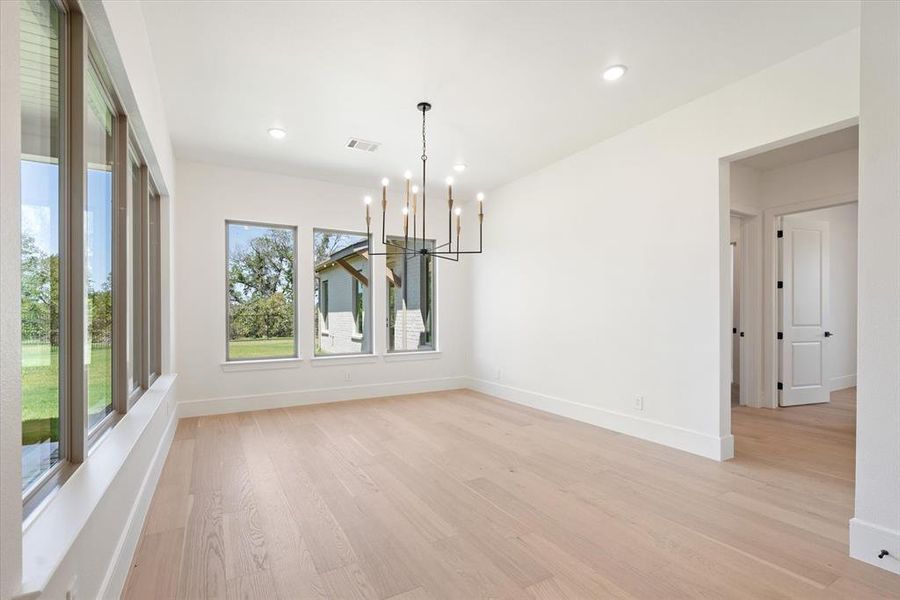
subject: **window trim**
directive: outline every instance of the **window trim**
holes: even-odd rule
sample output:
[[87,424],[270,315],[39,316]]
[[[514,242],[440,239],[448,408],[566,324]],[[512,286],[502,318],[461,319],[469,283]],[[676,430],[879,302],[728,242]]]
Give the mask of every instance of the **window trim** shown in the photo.
[[[312,358],[316,360],[327,359],[366,357],[376,356],[374,345],[374,323],[372,319],[374,296],[374,281],[372,275],[372,265],[373,261],[371,256],[367,256],[365,274],[369,280],[368,301],[364,308],[364,328],[362,332],[351,334],[351,340],[356,341],[361,341],[365,339],[365,331],[367,327],[369,332],[368,343],[368,348],[361,344],[364,349],[358,352],[318,354],[315,350],[315,324],[313,328],[313,347]],[[312,232],[312,241],[315,245],[315,236],[317,232],[342,234],[354,236],[366,239],[367,233],[360,231],[322,227],[313,227]],[[314,250],[311,254],[311,265],[314,281],[317,277],[315,273],[315,253]],[[320,331],[322,335],[331,336],[327,321],[325,322],[326,330]],[[312,297],[313,311],[317,319],[315,299]],[[369,242],[368,247],[371,247],[372,234],[368,234]]]
[[[225,363],[250,363],[258,361],[269,361],[283,359],[302,359],[299,350],[299,342],[300,334],[299,330],[298,291],[299,243],[297,226],[236,219],[225,219],[225,233],[224,237],[225,255],[224,265],[225,335]],[[293,303],[293,356],[271,356],[267,357],[232,359],[230,355],[230,344],[231,306],[229,294],[229,229],[231,225],[237,225],[288,230],[292,232],[293,242]]]

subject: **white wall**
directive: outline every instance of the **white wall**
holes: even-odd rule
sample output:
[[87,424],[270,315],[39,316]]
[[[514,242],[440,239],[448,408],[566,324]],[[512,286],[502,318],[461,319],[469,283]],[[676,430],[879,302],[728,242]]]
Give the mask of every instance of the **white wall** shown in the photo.
[[785,206],[815,200],[856,195],[858,187],[858,149],[851,149],[845,151],[826,155],[822,157],[769,170],[758,172],[759,181],[757,206],[762,209]]
[[803,219],[824,221],[829,224],[829,250],[830,262],[829,285],[829,311],[825,327],[836,335],[827,341],[825,360],[825,375],[828,386],[832,391],[856,385],[857,348],[857,204],[847,204],[839,206],[791,215],[785,219]]
[[[468,318],[466,262],[439,261],[437,274],[438,354],[416,355],[403,360],[313,359],[313,299],[312,228],[365,231],[363,195],[377,195],[377,187],[368,190],[319,181],[195,163],[177,163],[179,201],[176,211],[178,259],[176,264],[178,341],[177,348],[180,394],[187,402],[186,414],[261,408],[272,406],[456,387],[465,384]],[[299,271],[296,280],[299,308],[299,332],[302,363],[267,371],[224,368],[226,320],[225,287],[225,219],[242,220],[298,226]],[[385,349],[385,296],[384,257],[373,257],[373,341],[376,354]],[[389,201],[399,218],[399,197]],[[401,232],[397,218],[392,232]]]
[[20,293],[20,153],[19,46],[19,6],[17,2],[0,2],[0,132],[0,256],[0,458],[0,573],[0,598],[9,598],[19,586],[21,573],[21,533],[22,503],[20,486],[21,476],[21,416]]
[[[860,144],[859,254],[858,389],[855,516],[850,525],[850,553],[855,557],[900,574],[900,3],[864,2],[862,8]],[[880,560],[875,556],[881,548],[889,550],[892,556]]]
[[[486,254],[473,264],[473,287],[479,309],[473,312],[473,354],[476,385],[483,390],[717,459],[731,454],[730,407],[722,402],[728,392],[728,365],[719,358],[730,339],[727,263],[729,207],[720,205],[719,158],[857,116],[858,108],[858,32],[853,31],[493,191],[486,207]],[[581,316],[562,325],[554,316],[561,311]],[[633,408],[636,394],[644,395],[644,411]]]

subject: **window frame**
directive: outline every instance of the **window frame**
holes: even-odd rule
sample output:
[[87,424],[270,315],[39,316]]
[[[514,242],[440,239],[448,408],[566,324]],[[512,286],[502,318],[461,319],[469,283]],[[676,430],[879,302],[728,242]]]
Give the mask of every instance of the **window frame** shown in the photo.
[[[125,195],[128,142],[128,122],[94,41],[89,30],[85,29],[87,40],[84,67],[81,75],[85,80],[92,71],[96,78],[102,97],[112,117],[113,161],[111,169],[112,182],[110,247],[111,255],[111,284],[110,289],[112,306],[110,383],[111,387],[111,411],[91,427],[89,411],[88,382],[82,347],[80,368],[85,370],[80,389],[83,400],[80,409],[84,411],[86,455],[127,410],[127,397],[123,397],[122,380],[125,374],[123,336],[124,323],[119,312],[121,303],[120,295],[124,282],[120,276],[122,243],[121,232],[123,218],[119,209]],[[85,213],[87,206],[87,177],[88,163],[84,149],[80,165],[84,171],[84,188],[81,209]],[[86,303],[87,291],[84,286],[84,262],[81,271],[81,290],[83,307]],[[81,143],[84,148],[84,133],[88,107],[85,102],[83,116]],[[82,233],[81,246],[81,256],[84,260],[85,237]],[[86,331],[86,323],[81,322],[81,331]],[[87,93],[86,83],[83,92]]]
[[[224,269],[225,329],[225,364],[254,363],[263,361],[293,360],[301,358],[299,347],[300,333],[299,329],[298,292],[299,243],[298,226],[236,219],[225,219],[224,247],[225,251]],[[292,233],[293,247],[293,283],[293,300],[292,304],[293,318],[293,354],[289,356],[280,356],[245,358],[238,358],[232,359],[230,355],[231,307],[229,292],[230,275],[229,271],[230,253],[230,229],[231,225],[276,229],[288,230]]]
[[[74,156],[70,134],[72,121],[74,86],[70,85],[74,63],[73,40],[78,38],[71,33],[71,28],[77,27],[78,23],[72,24],[73,14],[64,3],[48,0],[58,12],[59,24],[58,55],[59,149],[58,172],[58,248],[59,280],[58,298],[59,346],[58,355],[57,400],[59,408],[58,427],[58,461],[21,490],[23,506],[23,519],[27,518],[74,470],[71,460],[73,439],[71,430],[72,398],[70,382],[69,348],[72,328],[67,301],[70,291],[70,207],[69,180]],[[21,409],[19,430],[21,435]]]
[[[316,309],[315,295],[313,295],[313,311],[316,321],[313,327],[313,359],[320,359],[375,356],[374,341],[374,330],[372,316],[373,312],[374,282],[372,276],[372,257],[367,255],[365,274],[369,282],[368,299],[364,304],[364,316],[363,331],[358,333],[355,329],[355,314],[354,315],[354,331],[351,335],[351,341],[366,341],[359,352],[329,353],[317,353],[315,349],[318,316]],[[313,251],[311,255],[311,264],[314,282],[319,279],[315,272],[316,259],[314,249],[316,233],[332,233],[358,237],[362,240],[367,240],[367,232],[332,228],[313,227],[312,232]],[[322,320],[326,329],[319,333],[328,336],[332,336],[327,318]],[[372,235],[368,234],[368,243],[367,248],[371,247]],[[322,281],[318,286],[320,299],[322,292]],[[354,306],[353,314],[355,311],[355,298],[353,298]],[[370,333],[366,338],[366,329]],[[359,282],[353,278],[354,284]],[[352,284],[351,290],[355,289]]]
[[141,168],[142,186],[144,190],[142,211],[145,221],[142,263],[144,267],[144,282],[147,293],[145,297],[146,302],[142,322],[144,333],[144,341],[143,346],[146,357],[144,373],[144,386],[147,390],[162,374],[162,221],[162,197],[145,164]]
[[[145,198],[148,192],[144,179],[145,161],[137,143],[129,130],[123,176],[126,193],[122,194],[122,204],[117,212],[121,217],[119,227],[121,246],[118,253],[124,258],[125,245],[130,245],[132,253],[130,264],[124,259],[121,276],[123,290],[128,285],[128,269],[132,270],[131,293],[133,298],[132,313],[128,315],[127,296],[120,302],[121,308],[119,314],[123,320],[121,324],[122,335],[120,389],[122,404],[119,412],[126,413],[147,389],[145,373],[148,368],[147,345],[143,324],[147,316],[146,305],[149,298],[146,287],[145,256],[148,250],[146,243],[148,224],[144,214]],[[127,363],[128,353],[133,351],[133,369],[132,378],[136,385],[128,390]],[[132,333],[131,347],[129,349],[127,334],[128,321],[131,321]],[[129,202],[131,202],[132,221],[129,225],[127,219]],[[135,186],[135,170],[138,178]],[[133,197],[136,190],[139,198]]]
[[[385,355],[395,355],[439,352],[438,339],[438,260],[432,255],[427,259],[420,258],[419,269],[420,285],[421,290],[421,273],[428,271],[425,260],[431,260],[430,272],[431,276],[430,294],[431,304],[430,310],[431,324],[431,344],[427,347],[408,349],[391,349],[392,341],[390,322],[391,324],[391,284],[385,282]],[[405,237],[388,235],[386,240],[399,243],[403,241]],[[437,245],[437,239],[425,239],[426,243],[433,248]],[[390,254],[385,257],[385,269],[388,269],[388,260],[391,256]],[[395,254],[403,254],[400,249]],[[406,283],[401,284],[406,290]]]

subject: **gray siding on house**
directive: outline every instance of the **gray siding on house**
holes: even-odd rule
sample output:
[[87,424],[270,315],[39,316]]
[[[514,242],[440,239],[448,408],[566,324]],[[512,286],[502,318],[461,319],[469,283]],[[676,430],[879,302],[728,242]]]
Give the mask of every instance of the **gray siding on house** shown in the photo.
[[[321,307],[317,302],[316,313],[318,340],[318,354],[341,354],[369,352],[371,347],[370,339],[371,335],[366,335],[366,327],[358,334],[355,327],[354,312],[354,277],[340,265],[335,264],[319,270],[317,274],[320,284],[327,282],[328,290],[327,323]],[[360,271],[369,280],[367,260],[357,254],[347,259],[351,266]],[[369,286],[362,286],[364,310],[369,311],[370,293]]]
[[393,323],[390,349],[396,351],[430,349],[434,348],[433,337],[429,340],[425,335],[426,327],[423,307],[425,299],[423,259],[418,256],[404,261],[403,255],[387,256],[386,265],[401,279],[402,287],[396,287],[388,284],[388,311]]

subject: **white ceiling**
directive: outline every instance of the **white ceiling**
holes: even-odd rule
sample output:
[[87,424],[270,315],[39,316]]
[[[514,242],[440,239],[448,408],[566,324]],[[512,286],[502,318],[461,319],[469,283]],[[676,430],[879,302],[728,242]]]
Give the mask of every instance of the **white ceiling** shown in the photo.
[[[785,2],[423,3],[162,2],[144,0],[143,7],[177,157],[376,187],[383,174],[398,180],[405,168],[419,169],[420,115],[414,107],[423,98],[435,104],[429,115],[429,173],[442,179],[458,159],[470,167],[456,181],[466,193],[497,186],[858,26],[858,2]],[[616,62],[629,65],[627,76],[615,83],[603,82],[601,69]],[[372,155],[343,147],[352,136],[383,143]],[[284,127],[289,137],[277,142],[266,134],[268,127]]]
[[859,126],[850,127],[754,155],[735,162],[739,164],[759,170],[766,171],[810,160],[831,154],[848,150],[858,148]]

